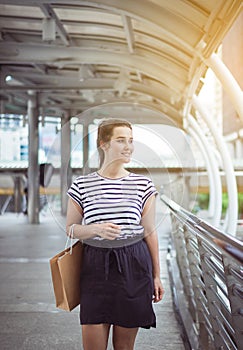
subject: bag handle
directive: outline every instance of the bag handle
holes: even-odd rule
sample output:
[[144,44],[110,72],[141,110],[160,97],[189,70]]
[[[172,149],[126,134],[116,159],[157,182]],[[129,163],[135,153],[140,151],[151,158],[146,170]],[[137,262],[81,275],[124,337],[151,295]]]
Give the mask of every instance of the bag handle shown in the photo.
[[66,250],[70,245],[70,256],[72,253],[72,244],[70,244],[71,240],[75,239],[74,238],[74,228],[76,224],[72,224],[70,228],[70,232],[67,238],[65,248]]

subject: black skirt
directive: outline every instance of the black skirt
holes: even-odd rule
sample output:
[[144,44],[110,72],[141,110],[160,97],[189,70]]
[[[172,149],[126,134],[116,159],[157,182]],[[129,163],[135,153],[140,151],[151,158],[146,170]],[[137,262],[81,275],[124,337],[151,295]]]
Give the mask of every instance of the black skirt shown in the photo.
[[84,243],[81,279],[80,324],[98,324],[105,323],[129,328],[138,327],[148,328],[152,327],[156,327],[156,320],[152,304],[153,288],[152,265],[151,257],[146,242],[142,240],[131,245],[118,248],[107,248],[93,247]]

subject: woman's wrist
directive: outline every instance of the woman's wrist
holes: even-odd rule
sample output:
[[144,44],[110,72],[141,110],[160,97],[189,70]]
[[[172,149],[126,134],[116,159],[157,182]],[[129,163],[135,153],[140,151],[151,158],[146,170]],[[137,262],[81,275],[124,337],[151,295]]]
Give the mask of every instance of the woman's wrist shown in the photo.
[[155,278],[159,278],[160,280],[160,267],[157,263],[156,266],[153,267],[153,277]]
[[78,224],[72,224],[70,227],[69,231],[69,235],[71,238],[78,239],[87,239],[92,238],[98,235],[98,231],[97,224],[86,225]]

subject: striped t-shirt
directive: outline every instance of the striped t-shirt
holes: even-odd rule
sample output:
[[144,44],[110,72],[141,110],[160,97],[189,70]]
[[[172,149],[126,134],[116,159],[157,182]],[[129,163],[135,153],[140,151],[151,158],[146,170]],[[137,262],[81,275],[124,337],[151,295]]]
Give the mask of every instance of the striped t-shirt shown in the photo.
[[106,245],[119,246],[131,243],[143,239],[144,229],[140,222],[144,206],[148,198],[157,192],[153,183],[148,177],[141,175],[130,173],[125,177],[117,179],[111,179],[100,176],[96,171],[90,174],[78,177],[73,183],[67,193],[83,210],[83,224],[87,225],[97,223],[111,222],[121,226],[121,233],[115,241],[111,241],[104,239],[99,236],[89,239],[84,240],[84,242],[91,245],[106,246]]

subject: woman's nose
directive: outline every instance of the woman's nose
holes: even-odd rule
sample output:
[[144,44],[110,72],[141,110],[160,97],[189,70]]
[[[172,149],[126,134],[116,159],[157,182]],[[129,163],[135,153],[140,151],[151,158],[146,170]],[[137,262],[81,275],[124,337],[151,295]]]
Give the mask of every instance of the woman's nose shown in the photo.
[[126,141],[125,143],[125,147],[126,149],[130,149],[131,148],[131,144],[128,142],[130,141]]

